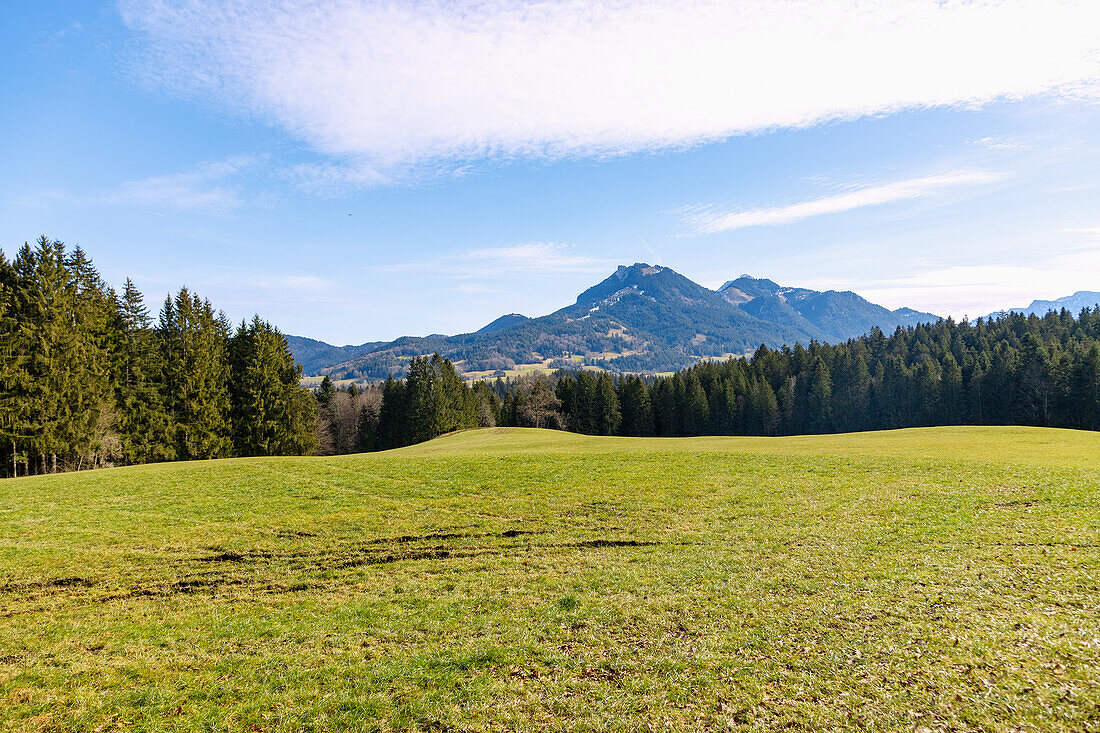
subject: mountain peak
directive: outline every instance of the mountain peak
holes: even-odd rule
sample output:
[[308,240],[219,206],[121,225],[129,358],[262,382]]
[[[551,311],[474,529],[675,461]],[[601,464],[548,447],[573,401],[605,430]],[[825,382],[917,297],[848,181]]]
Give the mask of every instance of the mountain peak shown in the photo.
[[509,313],[496,319],[475,332],[475,334],[489,334],[499,332],[518,324],[530,320],[528,317],[518,313]]
[[639,276],[644,277],[653,275],[662,272],[665,268],[658,266],[652,266],[647,263],[635,263],[631,266],[623,265],[619,265],[615,274],[620,280],[624,280],[632,276]]
[[626,291],[632,291],[640,295],[660,290],[679,287],[681,283],[689,283],[696,288],[701,288],[669,268],[642,263],[636,263],[632,265],[619,265],[615,272],[596,285],[581,293],[576,301],[577,305],[592,306],[609,297],[619,298]]
[[765,278],[755,278],[747,274],[743,274],[736,279],[728,281],[717,290],[727,300],[735,305],[747,302],[759,297],[779,295],[783,288],[775,282]]

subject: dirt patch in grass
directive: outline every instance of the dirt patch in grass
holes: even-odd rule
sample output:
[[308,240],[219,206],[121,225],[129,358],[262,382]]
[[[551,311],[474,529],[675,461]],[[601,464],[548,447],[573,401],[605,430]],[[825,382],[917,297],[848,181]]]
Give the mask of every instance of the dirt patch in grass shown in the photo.
[[19,583],[7,583],[0,586],[0,593],[11,593],[32,592],[38,590],[51,589],[84,588],[93,586],[95,582],[90,579],[81,577],[62,577],[48,580]]
[[563,546],[582,548],[630,547],[635,547],[654,546],[661,543],[653,541],[625,540],[617,540],[600,538],[571,544]]
[[[503,532],[466,533],[444,532],[373,539],[351,546],[331,546],[326,548],[278,551],[258,548],[238,549],[211,548],[215,554],[179,560],[172,564],[182,565],[183,577],[150,579],[121,588],[116,587],[105,593],[86,592],[74,594],[78,603],[98,604],[138,597],[167,596],[178,594],[216,593],[231,588],[250,594],[259,594],[291,592],[317,586],[306,583],[279,584],[270,582],[271,575],[284,569],[311,575],[343,571],[365,566],[378,566],[402,562],[455,560],[480,556],[495,557],[532,549],[546,551],[657,546],[660,542],[600,537],[584,541],[537,544],[499,542],[529,535],[547,534],[546,530],[509,529]],[[66,577],[37,582],[0,586],[0,594],[20,594],[24,599],[41,598],[76,589],[91,589],[97,585],[90,579],[79,577]],[[186,571],[196,565],[214,565],[215,569]],[[414,545],[436,543],[423,548]]]

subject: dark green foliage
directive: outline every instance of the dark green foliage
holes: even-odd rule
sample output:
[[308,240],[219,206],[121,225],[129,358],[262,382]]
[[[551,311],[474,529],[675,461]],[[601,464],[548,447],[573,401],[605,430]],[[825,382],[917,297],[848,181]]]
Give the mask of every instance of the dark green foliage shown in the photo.
[[410,362],[406,379],[402,382],[389,377],[382,388],[382,401],[375,440],[371,441],[364,436],[364,442],[372,442],[380,449],[392,448],[424,441],[445,433],[479,426],[482,412],[481,397],[472,390],[456,372],[450,361],[436,354],[431,357],[414,357]]
[[654,422],[652,406],[648,388],[643,380],[635,375],[629,375],[620,381],[619,385],[622,420],[621,431],[623,435],[638,436],[649,436],[654,434]]
[[24,244],[12,262],[0,255],[0,475],[43,473],[123,463],[138,463],[185,458],[302,453],[313,450],[316,403],[299,385],[300,371],[293,361],[284,336],[257,318],[230,340],[227,320],[208,303],[184,289],[166,300],[155,329],[139,292],[129,279],[118,296],[103,282],[91,261],[79,247],[68,253],[62,243],[42,237],[32,246]]
[[228,346],[231,374],[229,382],[235,454],[242,456],[271,455],[297,455],[311,452],[315,446],[316,401],[300,388],[301,367],[295,363],[288,347],[286,337],[256,315],[250,324],[241,324]]
[[478,427],[494,427],[501,423],[500,404],[489,384],[483,381],[479,381],[474,386],[473,391],[478,410]]
[[27,422],[26,405],[20,398],[25,391],[24,383],[28,376],[25,369],[26,352],[25,339],[19,327],[19,306],[16,301],[17,285],[15,270],[4,254],[0,251],[0,452],[6,451],[6,460],[0,471],[15,474],[24,458],[17,449],[30,436],[30,427]]
[[174,299],[168,298],[161,310],[158,331],[165,374],[165,399],[174,427],[176,452],[180,459],[199,459],[231,456],[233,450],[232,429],[230,424],[229,367],[227,348],[229,325],[223,314],[216,314],[210,302],[182,288]]
[[112,330],[113,296],[80,249],[67,256],[63,244],[41,237],[33,248],[24,244],[12,264],[4,263],[5,331],[4,397],[8,446],[0,446],[5,455],[4,467],[16,472],[21,461],[24,472],[57,471],[59,460],[91,465],[98,464],[103,450],[112,448],[107,428],[111,420],[110,365]]
[[[617,387],[622,419],[617,435],[702,435],[823,433],[953,424],[1015,424],[1100,430],[1100,311],[1085,309],[1076,320],[1066,311],[1041,317],[1012,314],[998,320],[956,323],[952,319],[897,330],[888,338],[875,328],[869,335],[833,346],[811,342],[809,348],[758,349],[751,358],[701,363],[667,378],[620,377]],[[557,387],[568,428],[579,433],[606,434],[595,390],[600,380],[585,372],[560,377]]]
[[172,426],[162,393],[164,374],[159,352],[157,333],[151,329],[151,321],[141,295],[131,280],[127,278],[123,291],[117,302],[117,315],[119,338],[119,347],[116,353],[114,379],[118,412],[118,428],[122,460],[127,463],[143,463],[175,459],[176,455]]
[[620,403],[614,382],[610,374],[603,372],[599,375],[596,387],[595,401],[596,433],[602,435],[614,435],[619,433],[622,422]]
[[326,375],[322,381],[320,386],[316,393],[316,399],[320,408],[323,412],[329,408],[332,400],[336,394],[336,389],[331,379]]

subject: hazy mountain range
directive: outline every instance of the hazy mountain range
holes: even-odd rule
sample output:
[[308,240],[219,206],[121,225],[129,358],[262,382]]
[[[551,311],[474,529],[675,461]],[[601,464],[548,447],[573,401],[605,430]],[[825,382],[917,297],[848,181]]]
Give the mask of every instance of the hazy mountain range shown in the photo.
[[888,332],[902,326],[938,320],[938,316],[905,308],[890,311],[851,292],[824,291],[782,286],[770,280],[743,275],[712,291],[668,268],[640,263],[619,268],[611,276],[580,294],[574,304],[535,319],[515,313],[504,315],[473,333],[450,336],[403,337],[393,341],[338,347],[303,337],[289,336],[291,349],[308,374],[329,374],[336,378],[382,378],[390,373],[401,374],[409,357],[437,352],[452,359],[463,373],[492,373],[525,364],[560,366],[594,364],[614,371],[655,372],[677,369],[702,359],[749,353],[763,343],[773,347],[811,341],[837,342],[863,334],[876,326]]
[[[1053,300],[1033,300],[1031,304],[1025,308],[1012,308],[1006,312],[1013,313],[1021,313],[1027,315],[1037,315],[1041,316],[1052,310],[1057,311],[1065,308],[1076,316],[1084,308],[1096,308],[1100,303],[1100,292],[1092,291],[1079,291],[1074,294]],[[990,314],[989,318],[995,318],[1001,314],[999,312]]]

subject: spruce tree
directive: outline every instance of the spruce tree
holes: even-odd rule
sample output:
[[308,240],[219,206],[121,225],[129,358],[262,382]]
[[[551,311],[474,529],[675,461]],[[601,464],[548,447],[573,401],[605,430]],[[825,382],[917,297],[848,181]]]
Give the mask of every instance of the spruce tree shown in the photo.
[[601,372],[598,378],[595,391],[595,433],[601,435],[614,435],[618,433],[622,422],[621,408],[614,383],[609,373]]
[[376,444],[378,448],[383,450],[407,445],[411,442],[410,435],[410,422],[406,383],[395,379],[389,374],[382,388],[382,400],[377,431]]
[[655,431],[653,410],[648,388],[642,379],[634,375],[630,375],[621,381],[622,432],[624,435],[639,436],[646,436],[653,435]]
[[962,370],[953,354],[947,353],[944,357],[942,370],[939,423],[950,425],[960,424],[963,420],[965,412],[965,405]]
[[235,454],[243,456],[279,455],[295,455],[311,452],[315,445],[313,427],[316,420],[317,408],[315,400],[300,386],[301,368],[294,360],[284,335],[256,315],[249,324],[242,323],[228,343],[230,400]]
[[23,450],[31,430],[22,397],[26,392],[25,340],[18,324],[17,283],[15,268],[0,250],[0,455],[4,459],[0,463],[0,475],[17,475],[23,462]]
[[681,435],[699,435],[705,431],[709,421],[709,404],[698,376],[697,370],[691,369],[687,373],[683,383],[684,407],[682,413]]
[[216,315],[210,303],[182,288],[173,301],[169,300],[161,311],[158,332],[161,342],[165,374],[165,401],[170,412],[175,433],[175,447],[178,456],[185,459],[214,458],[232,455],[233,437],[230,420],[229,366],[226,352],[229,326],[223,315]]
[[811,431],[816,433],[827,432],[831,429],[830,419],[832,415],[832,382],[829,368],[818,355],[812,363],[809,388],[807,396],[808,422]]
[[155,333],[142,295],[131,280],[127,279],[117,304],[118,349],[115,355],[114,378],[118,432],[123,460],[128,463],[141,463],[170,460],[176,457],[172,427],[162,394],[163,380],[163,367]]
[[76,362],[72,367],[71,385],[67,403],[66,419],[62,429],[62,440],[71,456],[79,460],[87,460],[96,465],[102,460],[112,460],[117,457],[119,445],[115,428],[114,397],[112,386],[112,354],[118,339],[115,297],[83,250],[79,246],[64,258],[72,295],[72,319],[74,326]]
[[[74,435],[74,412],[68,395],[80,391],[75,383],[79,376],[78,360],[82,352],[76,307],[75,288],[65,263],[64,244],[40,237],[34,249],[25,244],[14,262],[19,300],[16,307],[16,328],[20,332],[24,370],[16,398],[20,403],[23,423],[28,432],[23,444],[31,473],[44,473],[53,469],[58,454],[70,453],[74,439],[84,442],[81,436]],[[80,405],[84,401],[78,396],[76,402]]]
[[316,398],[320,409],[323,413],[328,409],[332,400],[336,393],[336,389],[332,381],[328,375],[325,375],[316,394]]

